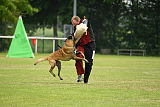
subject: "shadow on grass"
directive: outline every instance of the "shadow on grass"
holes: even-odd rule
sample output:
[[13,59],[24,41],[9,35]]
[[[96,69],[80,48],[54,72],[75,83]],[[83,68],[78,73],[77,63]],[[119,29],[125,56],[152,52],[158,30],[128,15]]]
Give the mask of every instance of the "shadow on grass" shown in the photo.
[[78,85],[83,83],[84,84],[83,82],[77,83],[79,82],[74,81],[76,82],[63,82],[61,81],[57,82],[59,81],[47,82],[43,82],[39,81],[41,82],[18,82],[17,84],[25,85],[29,84],[27,85],[45,85],[43,86],[50,85]]

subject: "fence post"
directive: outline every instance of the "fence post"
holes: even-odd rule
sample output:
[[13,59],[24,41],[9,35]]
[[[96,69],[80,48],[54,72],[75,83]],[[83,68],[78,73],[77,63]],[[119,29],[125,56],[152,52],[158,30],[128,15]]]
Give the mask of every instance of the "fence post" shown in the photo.
[[[43,38],[45,35],[45,23],[43,23]],[[44,53],[44,38],[42,41],[43,46],[42,44],[42,53]]]
[[53,52],[55,52],[55,40],[53,40]]
[[130,56],[132,56],[132,49],[130,49]]
[[35,54],[37,54],[37,44],[38,40],[36,39],[35,51]]
[[119,50],[118,48],[117,54],[119,55]]

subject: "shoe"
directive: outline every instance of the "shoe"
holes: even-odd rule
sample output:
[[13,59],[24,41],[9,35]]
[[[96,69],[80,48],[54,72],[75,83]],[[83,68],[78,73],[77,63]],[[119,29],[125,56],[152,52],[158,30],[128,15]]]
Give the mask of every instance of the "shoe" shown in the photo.
[[84,82],[84,84],[90,84],[88,82]]
[[78,75],[78,79],[77,82],[79,82],[83,81],[82,77],[82,73],[81,75]]
[[77,82],[80,82],[84,80],[82,78],[81,80],[77,80]]

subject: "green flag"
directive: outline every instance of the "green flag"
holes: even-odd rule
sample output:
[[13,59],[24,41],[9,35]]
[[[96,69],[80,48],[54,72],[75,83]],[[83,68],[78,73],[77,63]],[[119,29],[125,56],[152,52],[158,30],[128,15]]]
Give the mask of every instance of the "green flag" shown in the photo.
[[20,16],[18,21],[14,35],[14,38],[12,40],[8,53],[8,57],[21,57],[19,58],[26,57],[34,57],[34,54],[33,53],[29,42],[27,36],[23,23],[21,16]]

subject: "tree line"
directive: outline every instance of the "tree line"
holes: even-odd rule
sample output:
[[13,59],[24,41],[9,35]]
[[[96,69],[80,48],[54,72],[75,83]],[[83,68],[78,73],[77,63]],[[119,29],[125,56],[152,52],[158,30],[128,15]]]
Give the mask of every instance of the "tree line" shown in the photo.
[[[160,55],[160,27],[159,29],[160,23],[160,0],[77,0],[77,15],[82,18],[85,16],[90,22],[94,31],[96,39],[96,47],[98,53],[102,49],[111,49],[111,53],[115,53],[117,49],[143,49],[147,50],[147,55]],[[29,29],[33,31],[37,29],[41,25],[50,25],[54,28],[53,31],[53,36],[58,37],[57,28],[58,23],[67,24],[71,24],[71,18],[73,15],[73,4],[74,0],[12,0],[0,0],[0,24],[4,26],[1,28],[0,34],[7,35],[7,24],[12,23],[16,24],[17,19],[19,15],[22,15],[25,24],[34,24],[38,25],[37,28]]]

